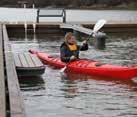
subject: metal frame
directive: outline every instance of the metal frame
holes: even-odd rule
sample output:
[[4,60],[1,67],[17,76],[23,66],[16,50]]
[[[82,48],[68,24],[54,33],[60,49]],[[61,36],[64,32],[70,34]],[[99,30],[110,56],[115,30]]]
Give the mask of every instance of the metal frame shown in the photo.
[[[39,23],[39,18],[42,17],[62,17],[63,19],[63,23],[67,22],[66,21],[66,13],[65,9],[38,9],[37,12],[37,23]],[[60,14],[56,13],[50,13],[52,14],[48,13],[46,15],[46,10],[49,11],[61,11],[61,13]],[[45,14],[40,14],[40,11],[43,11],[41,10],[45,11]]]

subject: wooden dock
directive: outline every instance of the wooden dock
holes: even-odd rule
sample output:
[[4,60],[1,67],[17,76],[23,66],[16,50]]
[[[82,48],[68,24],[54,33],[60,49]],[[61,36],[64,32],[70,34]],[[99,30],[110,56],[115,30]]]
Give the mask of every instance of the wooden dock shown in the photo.
[[[24,23],[27,24],[28,31],[33,31],[33,26],[35,23],[36,29],[36,33],[44,33],[48,32],[47,30],[48,28],[48,30],[52,28],[52,31],[49,32],[51,33],[58,32],[56,33],[57,35],[59,31],[57,32],[57,30],[53,30],[53,29],[57,29],[60,30],[59,25],[63,23],[76,24],[78,24],[88,28],[92,29],[94,25],[98,20],[103,18],[104,19],[108,22],[107,23],[103,28],[103,31],[108,32],[126,32],[124,31],[136,32],[137,28],[137,15],[136,11],[132,10],[93,10],[68,9],[60,8],[62,9],[55,8],[57,9],[49,9],[51,8],[45,9],[22,9],[18,10],[18,9],[11,8],[5,9],[7,8],[2,8],[0,9],[2,13],[1,16],[3,20],[1,20],[1,22],[6,24],[8,28],[9,31],[7,32],[24,31]],[[13,14],[11,18],[4,16],[8,13]],[[49,20],[46,18],[50,18],[52,19],[56,18],[56,20]],[[23,16],[25,15],[26,17]],[[14,31],[13,29],[14,27]]]
[[[45,35],[43,34],[50,35],[59,35],[64,36],[64,35],[66,31],[70,31],[69,29],[65,29],[65,31],[62,27],[61,29],[60,27],[65,24],[63,23],[49,23],[47,22],[43,23],[36,23],[36,30],[35,28],[36,33],[34,34],[41,35]],[[117,23],[113,22],[115,23],[107,23],[102,27],[102,31],[106,33],[124,33],[126,32],[130,33],[128,32],[135,33],[137,30],[137,23],[128,23],[128,22],[123,23],[119,24],[121,23]],[[24,36],[25,31],[23,21],[22,23],[14,24],[7,24],[6,26],[9,33],[10,38],[11,37],[14,37],[15,33],[16,34]],[[87,28],[92,30],[94,25],[95,25],[95,22],[90,22],[92,23],[84,23],[78,24],[80,23],[73,23],[76,24],[83,26],[81,27]],[[27,33],[29,34],[33,34],[34,32],[33,28],[33,24],[32,23],[28,23],[27,29]],[[69,23],[69,25],[74,25],[70,23]],[[65,25],[67,25],[66,23]]]
[[3,54],[4,56],[3,50],[3,46],[2,37],[3,39],[2,34],[2,27],[0,24],[0,117],[6,117],[6,94],[5,90],[6,92],[5,83],[4,69],[4,65]]
[[14,56],[14,61],[16,68],[16,69],[18,76],[38,76],[42,75],[45,71],[45,67],[44,65],[40,60],[35,54],[25,53],[15,53]]
[[15,68],[13,56],[11,49],[11,45],[10,45],[8,36],[6,28],[5,24],[4,26],[0,25],[0,77],[1,75],[0,80],[0,117],[26,117],[25,112],[24,105],[22,97],[20,90],[18,79]]

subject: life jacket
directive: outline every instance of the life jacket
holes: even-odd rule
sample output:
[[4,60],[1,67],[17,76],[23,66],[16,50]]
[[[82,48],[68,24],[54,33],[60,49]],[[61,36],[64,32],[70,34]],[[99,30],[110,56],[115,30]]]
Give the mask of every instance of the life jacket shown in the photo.
[[79,58],[79,51],[83,51],[88,49],[88,45],[87,44],[81,47],[81,46],[75,44],[73,45],[69,44],[65,42],[63,42],[60,47],[61,56],[61,60],[64,62],[69,62],[69,57],[74,56],[78,58]]
[[74,51],[78,50],[77,46],[78,45],[74,44],[73,45],[67,44],[70,51]]
[[79,47],[75,44],[71,45],[66,43],[65,41],[63,44],[62,42],[62,46],[61,44],[60,49],[65,46],[67,49],[65,50],[65,54],[67,57],[71,57],[73,55],[77,57],[78,59],[79,57]]

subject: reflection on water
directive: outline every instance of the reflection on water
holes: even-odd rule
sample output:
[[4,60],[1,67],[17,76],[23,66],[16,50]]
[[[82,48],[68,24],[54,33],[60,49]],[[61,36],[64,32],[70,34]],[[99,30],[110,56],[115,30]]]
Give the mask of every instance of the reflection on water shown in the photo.
[[29,90],[36,91],[44,89],[43,90],[45,89],[45,85],[44,80],[40,77],[19,77],[20,86],[21,86],[23,91],[26,91],[28,90],[31,91]]
[[[45,74],[39,78],[20,78],[20,84],[25,104],[27,115],[29,117],[88,117],[93,117],[91,116],[100,117],[137,117],[137,85],[131,82],[127,81],[118,81],[110,79],[108,80],[101,78],[81,75],[75,74],[68,74],[68,78],[61,77],[58,69],[53,69],[49,66],[46,66]],[[99,60],[103,62],[124,65],[133,65],[137,64],[136,58],[137,58],[136,50],[137,44],[137,40],[136,35],[128,36],[124,36],[118,35],[116,36],[110,35],[107,41],[107,46],[106,50],[100,51],[93,48],[95,47],[90,46],[89,50],[81,53],[81,57],[92,58]],[[33,42],[33,39],[28,39],[27,43],[24,39],[12,38],[12,48],[14,52],[24,52],[31,48],[37,49],[46,52],[53,54],[59,54],[59,46],[62,42],[62,38],[56,37],[58,38],[52,37],[45,37]]]
[[77,96],[78,96],[78,90],[77,83],[75,81],[68,79],[64,78],[66,79],[62,78],[62,81],[64,85],[63,86],[61,90],[64,92],[64,97],[67,98],[73,98]]

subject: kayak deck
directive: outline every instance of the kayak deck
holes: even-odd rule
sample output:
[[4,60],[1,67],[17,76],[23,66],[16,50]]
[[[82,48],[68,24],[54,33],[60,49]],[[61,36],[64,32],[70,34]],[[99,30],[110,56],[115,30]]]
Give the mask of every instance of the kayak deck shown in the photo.
[[99,62],[90,60],[77,60],[79,61],[71,62],[73,63],[67,65],[68,69],[67,69],[69,72],[76,73],[84,74],[89,75],[96,76],[100,76],[112,78],[121,79],[129,79],[134,77],[137,76],[137,67],[132,67],[120,66],[108,64],[103,64]]

